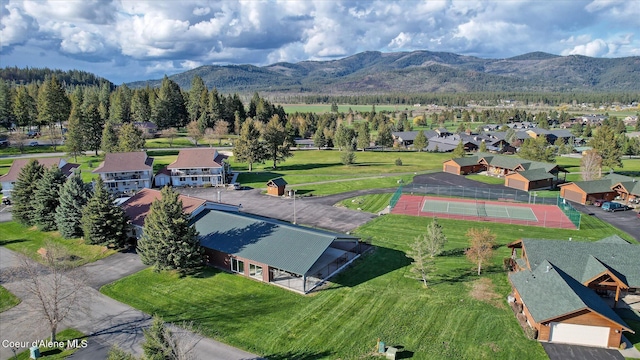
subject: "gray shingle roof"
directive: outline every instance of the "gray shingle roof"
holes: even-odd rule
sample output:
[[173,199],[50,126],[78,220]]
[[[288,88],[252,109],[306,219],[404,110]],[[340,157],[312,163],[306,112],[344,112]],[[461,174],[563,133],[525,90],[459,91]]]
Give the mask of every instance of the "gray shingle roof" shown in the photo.
[[551,179],[555,177],[544,169],[540,168],[528,170],[522,171],[517,173],[519,174],[525,178],[530,181],[536,181],[540,180]]
[[356,239],[345,235],[307,228],[244,213],[240,214],[213,210],[205,210],[194,218],[192,222],[199,233],[202,246],[241,257],[297,274],[306,274],[334,240],[341,238]]
[[283,187],[287,185],[288,183],[281,177],[279,177],[269,180],[267,183],[268,186]]

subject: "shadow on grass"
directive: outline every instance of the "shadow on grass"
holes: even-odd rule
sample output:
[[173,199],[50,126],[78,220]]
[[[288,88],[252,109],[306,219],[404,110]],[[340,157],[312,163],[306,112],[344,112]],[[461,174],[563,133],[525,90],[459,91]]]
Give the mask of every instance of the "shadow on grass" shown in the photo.
[[351,268],[341,273],[330,281],[333,283],[348,287],[353,287],[411,264],[411,260],[406,256],[404,252],[393,249],[381,247],[374,247],[373,253],[364,254],[362,258],[356,261]]
[[0,240],[0,246],[4,246],[16,243],[20,243],[30,241],[26,239],[14,239],[12,240]]
[[431,283],[431,285],[447,283],[453,283],[466,282],[479,279],[481,276],[485,276],[489,274],[500,273],[505,273],[501,266],[495,265],[491,266],[483,266],[480,277],[477,273],[477,268],[474,266],[467,269],[462,268],[447,272],[447,275],[441,275],[434,279]]
[[396,359],[408,359],[413,357],[414,353],[414,352],[407,350],[401,345],[394,345],[393,347],[399,350],[396,353]]
[[270,354],[265,356],[264,359],[275,360],[286,360],[290,359],[303,360],[310,360],[317,359],[326,358],[332,355],[332,353],[328,351],[323,351],[321,352],[291,352]]
[[310,170],[323,168],[340,166],[344,165],[340,162],[333,163],[312,163],[298,164],[284,165],[278,166],[276,170],[285,171],[289,171]]

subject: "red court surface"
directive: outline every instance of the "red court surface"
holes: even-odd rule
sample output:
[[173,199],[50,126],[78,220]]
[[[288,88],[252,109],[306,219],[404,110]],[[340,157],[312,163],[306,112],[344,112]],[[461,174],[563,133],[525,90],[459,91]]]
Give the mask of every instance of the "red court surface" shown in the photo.
[[399,214],[464,220],[471,221],[481,221],[523,225],[544,227],[551,228],[576,229],[576,227],[557,205],[538,205],[512,202],[490,201],[481,201],[487,204],[491,204],[512,207],[518,207],[529,208],[533,212],[538,221],[528,220],[523,220],[512,218],[503,218],[484,216],[461,215],[442,212],[426,212],[422,211],[424,202],[430,200],[456,202],[470,204],[476,204],[475,200],[455,198],[429,197],[430,196],[407,195],[403,194],[399,199],[395,206],[391,211],[392,214]]

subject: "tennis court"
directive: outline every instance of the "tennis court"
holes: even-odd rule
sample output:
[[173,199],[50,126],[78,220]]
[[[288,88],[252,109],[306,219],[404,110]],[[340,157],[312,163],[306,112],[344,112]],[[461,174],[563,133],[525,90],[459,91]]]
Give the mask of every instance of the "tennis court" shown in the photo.
[[446,213],[455,215],[472,216],[510,219],[530,221],[539,221],[531,209],[532,208],[503,205],[488,204],[484,201],[466,202],[456,202],[445,200],[436,200],[429,198],[425,198],[422,209],[423,212],[436,213]]

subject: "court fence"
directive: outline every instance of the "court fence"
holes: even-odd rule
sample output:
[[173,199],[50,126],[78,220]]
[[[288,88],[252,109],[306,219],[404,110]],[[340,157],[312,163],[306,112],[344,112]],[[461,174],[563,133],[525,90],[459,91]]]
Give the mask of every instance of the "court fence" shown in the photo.
[[569,219],[576,227],[578,229],[580,229],[581,218],[582,214],[572,206],[570,202],[566,201],[563,197],[558,196],[557,201],[557,205]]
[[452,197],[469,198],[479,200],[487,200],[548,205],[558,205],[558,200],[555,198],[539,197],[535,191],[530,192],[514,189],[505,188],[503,189],[479,188],[475,188],[456,186],[421,184],[410,183],[404,186],[400,186],[394,195],[390,204],[392,208],[397,204],[400,194],[431,195],[442,197]]

